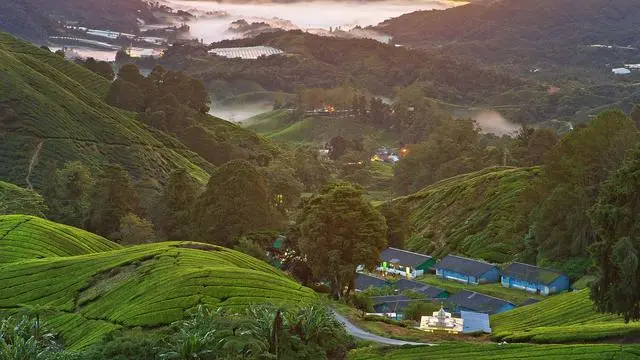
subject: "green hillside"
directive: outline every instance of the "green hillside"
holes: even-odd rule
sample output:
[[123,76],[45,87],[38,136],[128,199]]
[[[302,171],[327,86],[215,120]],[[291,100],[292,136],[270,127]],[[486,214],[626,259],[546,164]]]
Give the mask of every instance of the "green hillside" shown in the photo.
[[0,216],[0,264],[29,259],[82,255],[120,249],[119,245],[97,235],[79,229],[45,220],[40,218],[22,215]]
[[628,345],[624,346],[611,344],[587,345],[542,345],[508,344],[503,345],[495,344],[469,343],[446,343],[431,347],[429,346],[397,348],[364,348],[352,351],[348,356],[349,360],[441,360],[458,360],[462,359],[485,360],[493,360],[498,359],[505,360],[528,359],[553,360],[626,360],[640,359],[640,345]]
[[638,336],[640,332],[640,322],[625,324],[623,318],[617,316],[597,313],[593,307],[593,303],[589,298],[589,290],[587,289],[551,297],[541,302],[496,315],[491,317],[491,324],[496,338],[510,342],[530,342],[545,343],[584,342],[631,335]]
[[0,169],[0,178],[19,185],[26,185],[30,181],[36,188],[43,183],[46,172],[45,164],[61,164],[70,160],[79,160],[95,169],[107,162],[119,163],[126,167],[135,178],[164,178],[171,171],[177,168],[187,168],[193,176],[203,182],[209,178],[206,169],[211,166],[176,140],[137,121],[130,115],[106,105],[102,100],[109,86],[107,81],[78,65],[65,61],[56,55],[18,40],[4,33],[0,33],[0,161],[3,165]]
[[12,184],[0,181],[0,215],[13,214],[25,214],[39,216],[43,216],[46,209],[43,198],[35,192],[27,189],[22,188]]
[[315,143],[325,143],[337,136],[341,136],[347,139],[358,139],[364,137],[371,139],[376,142],[381,144],[390,143],[395,143],[393,136],[389,134],[350,118],[343,118],[326,116],[306,117],[294,122],[290,122],[290,113],[286,110],[277,110],[265,114],[261,114],[246,120],[246,128],[264,136],[269,139],[276,142]]
[[511,260],[521,245],[524,232],[518,225],[522,217],[517,210],[518,195],[539,172],[538,168],[491,168],[447,179],[431,185],[412,195],[395,199],[393,203],[405,205],[411,210],[409,216],[412,227],[412,233],[405,246],[410,250],[441,256],[452,252],[496,262],[505,262]]
[[120,250],[69,257],[59,257],[0,264],[0,310],[15,312],[22,304],[53,306],[57,311],[47,318],[48,325],[59,332],[64,344],[74,351],[100,340],[103,335],[117,328],[126,327],[155,327],[168,324],[182,318],[185,312],[199,304],[231,308],[257,303],[297,303],[315,300],[315,294],[310,290],[285,277],[282,273],[267,264],[241,253],[217,246],[185,242],[173,242],[136,246]]

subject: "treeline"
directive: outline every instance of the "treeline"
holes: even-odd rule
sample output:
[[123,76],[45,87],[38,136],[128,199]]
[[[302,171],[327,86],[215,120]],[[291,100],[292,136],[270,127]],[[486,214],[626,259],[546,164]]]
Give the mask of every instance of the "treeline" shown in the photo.
[[319,158],[316,149],[300,147],[282,154],[280,158],[260,165],[243,160],[235,160],[224,164],[213,171],[207,185],[203,186],[191,177],[187,169],[181,169],[172,173],[166,183],[157,188],[158,184],[143,182],[134,183],[127,171],[119,165],[109,164],[103,167],[101,173],[92,173],[89,167],[79,162],[70,162],[59,168],[51,167],[48,176],[50,180],[43,192],[48,210],[47,217],[58,222],[86,229],[123,244],[133,244],[167,240],[195,240],[233,247],[239,245],[243,237],[242,242],[253,256],[264,258],[264,251],[250,251],[253,247],[264,249],[284,225],[287,217],[297,204],[302,191],[312,192],[323,186],[329,179],[327,170]]

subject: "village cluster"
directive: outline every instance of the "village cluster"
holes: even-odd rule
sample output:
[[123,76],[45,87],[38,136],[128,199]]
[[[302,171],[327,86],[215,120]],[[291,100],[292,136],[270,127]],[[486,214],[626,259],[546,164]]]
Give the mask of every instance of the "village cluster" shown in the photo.
[[[444,290],[417,280],[425,276],[434,276],[443,280],[453,281],[478,287],[489,284],[499,284],[504,287],[516,289],[533,294],[547,296],[569,290],[570,280],[566,275],[553,270],[522,263],[514,262],[503,268],[487,262],[454,255],[449,255],[437,261],[431,256],[394,248],[388,248],[381,252],[381,263],[376,269],[375,273],[369,273],[360,267],[356,279],[356,291],[361,292],[371,288],[392,288],[396,294],[392,295],[371,297],[375,311],[366,315],[374,315],[388,317],[399,320],[403,320],[403,311],[414,301],[425,301],[441,304],[441,309],[430,316],[423,316],[420,322],[420,329],[426,331],[443,331],[451,333],[491,333],[489,315],[501,313],[537,302],[536,298],[530,298],[518,305],[508,301],[467,289],[451,294]],[[421,294],[424,299],[416,299],[403,294],[408,290]]]

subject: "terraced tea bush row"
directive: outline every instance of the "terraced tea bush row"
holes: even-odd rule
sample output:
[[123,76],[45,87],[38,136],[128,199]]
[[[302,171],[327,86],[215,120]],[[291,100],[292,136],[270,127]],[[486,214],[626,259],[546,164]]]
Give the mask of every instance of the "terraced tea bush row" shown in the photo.
[[629,360],[640,359],[640,345],[630,345],[626,346],[606,344],[590,345],[544,345],[512,344],[500,345],[496,344],[466,343],[446,343],[430,347],[426,346],[394,349],[384,348],[365,348],[354,350],[348,356],[348,360],[458,360],[462,359],[485,360],[492,360],[499,359],[504,360],[527,359],[554,360]]
[[35,217],[22,215],[6,215],[0,217],[0,263],[13,262],[26,259],[73,256],[119,249],[121,246],[106,239],[86,231]]
[[625,324],[621,317],[609,314],[602,314],[595,311],[592,302],[589,298],[589,290],[585,289],[551,297],[541,302],[496,315],[491,317],[491,323],[495,338],[510,341],[526,341],[542,343],[555,343],[585,341],[590,341],[640,333],[640,323],[633,323]]
[[99,339],[101,335],[117,327],[154,326],[167,325],[182,318],[185,312],[199,304],[205,304],[213,307],[238,308],[253,304],[271,303],[278,304],[297,304],[314,301],[316,297],[314,292],[285,277],[280,271],[260,261],[238,252],[213,245],[177,242],[136,246],[128,248],[64,258],[60,257],[0,264],[0,309],[16,309],[22,304],[33,304],[53,306],[58,312],[50,320],[65,342],[74,348],[81,348]]

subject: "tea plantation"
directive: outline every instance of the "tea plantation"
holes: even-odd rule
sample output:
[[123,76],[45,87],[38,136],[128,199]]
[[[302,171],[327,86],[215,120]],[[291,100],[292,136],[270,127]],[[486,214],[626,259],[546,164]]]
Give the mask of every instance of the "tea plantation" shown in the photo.
[[504,360],[527,359],[554,360],[629,360],[640,359],[640,345],[624,345],[626,346],[608,344],[590,345],[548,345],[508,344],[502,345],[494,344],[448,343],[435,346],[412,347],[391,349],[387,348],[365,348],[352,351],[349,355],[348,360],[458,360],[462,359],[485,360],[492,360],[499,359]]
[[394,200],[394,203],[406,205],[410,210],[410,220],[413,230],[412,236],[407,240],[405,246],[410,250],[442,257],[452,252],[500,263],[511,261],[518,248],[522,246],[521,240],[527,227],[521,224],[520,214],[517,210],[518,196],[526,186],[539,172],[539,168],[490,168],[473,173],[462,175],[441,181],[411,195]]
[[44,164],[57,163],[59,167],[67,161],[78,160],[95,169],[108,162],[121,164],[136,178],[148,178],[162,179],[175,168],[188,168],[193,177],[204,183],[208,180],[207,168],[211,165],[175,139],[158,131],[149,128],[129,114],[107,105],[102,99],[109,87],[109,82],[81,66],[65,61],[57,55],[18,40],[4,33],[0,33],[0,99],[0,164],[0,177],[18,185],[27,185],[27,176],[36,188],[43,184],[46,173]]
[[120,246],[101,237],[83,230],[60,224],[55,223],[35,217],[22,215],[6,215],[0,217],[0,264],[27,259],[73,256],[120,249]]
[[500,314],[491,317],[491,324],[496,339],[511,342],[557,343],[574,342],[585,342],[632,335],[640,335],[640,322],[625,324],[622,318],[618,316],[597,313],[593,308],[593,304],[589,297],[589,289],[569,293],[553,296],[548,299],[538,303],[522,307]]
[[38,216],[43,216],[46,210],[43,197],[35,192],[6,182],[0,181],[0,215],[19,213]]
[[[242,306],[267,302],[275,304],[300,303],[317,299],[314,292],[289,279],[270,265],[238,252],[217,246],[187,242],[173,242],[143,245],[122,249],[97,236],[75,229],[31,217],[7,216],[0,223],[0,253],[13,255],[13,259],[41,256],[53,256],[47,258],[0,263],[0,313],[15,313],[25,305],[52,307],[52,313],[46,317],[49,326],[57,331],[68,349],[79,349],[100,340],[104,334],[121,327],[154,327],[166,325],[183,318],[185,312],[199,304],[205,304],[214,307],[237,308]],[[66,254],[83,253],[85,255],[58,257]]]

